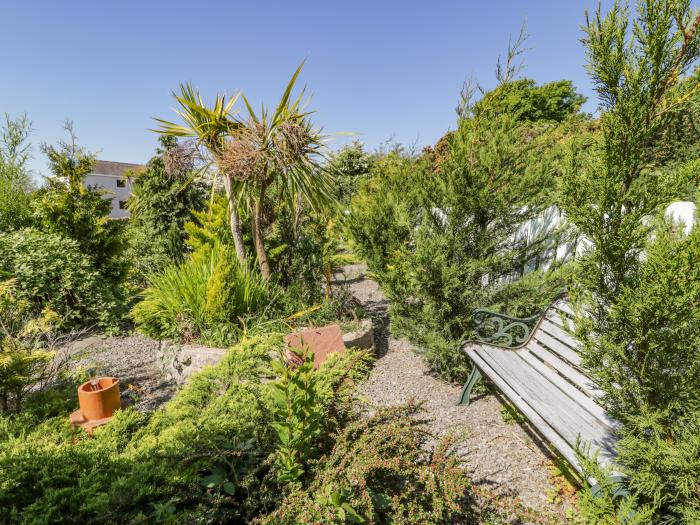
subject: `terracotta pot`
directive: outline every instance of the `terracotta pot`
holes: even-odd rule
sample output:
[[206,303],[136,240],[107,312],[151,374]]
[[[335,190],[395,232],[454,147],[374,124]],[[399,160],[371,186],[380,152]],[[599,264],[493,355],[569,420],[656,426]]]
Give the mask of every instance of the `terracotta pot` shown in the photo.
[[94,381],[89,381],[81,385],[78,389],[78,395],[80,410],[84,418],[89,421],[107,418],[112,416],[113,411],[121,407],[119,385],[119,379],[112,377],[102,377]]

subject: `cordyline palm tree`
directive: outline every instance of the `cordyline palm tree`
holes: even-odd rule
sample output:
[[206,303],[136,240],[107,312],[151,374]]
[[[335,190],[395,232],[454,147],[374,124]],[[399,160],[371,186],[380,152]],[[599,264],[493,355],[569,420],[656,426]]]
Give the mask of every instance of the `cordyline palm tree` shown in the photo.
[[258,116],[246,98],[242,95],[248,114],[247,119],[237,121],[240,125],[230,137],[221,157],[221,165],[224,171],[237,182],[238,192],[250,210],[252,236],[261,272],[264,277],[270,277],[271,271],[264,242],[264,226],[263,205],[269,189],[274,187],[284,204],[297,211],[305,204],[317,211],[325,210],[333,201],[333,177],[325,166],[325,136],[310,123],[310,113],[302,108],[304,90],[293,100],[291,94],[304,63],[303,61],[293,75],[275,109],[271,111],[263,105]]
[[240,261],[245,262],[245,253],[240,218],[238,211],[239,186],[234,179],[221,168],[221,160],[228,138],[235,134],[242,128],[242,124],[236,119],[234,106],[240,95],[236,94],[228,99],[225,95],[217,95],[213,107],[207,106],[197,90],[190,83],[180,84],[180,92],[172,94],[179,107],[173,110],[182,118],[183,124],[178,124],[161,119],[155,119],[160,125],[160,129],[152,130],[158,133],[178,137],[191,137],[195,139],[199,148],[205,152],[204,156],[217,170],[218,174],[222,179],[228,203],[229,222],[236,252]]

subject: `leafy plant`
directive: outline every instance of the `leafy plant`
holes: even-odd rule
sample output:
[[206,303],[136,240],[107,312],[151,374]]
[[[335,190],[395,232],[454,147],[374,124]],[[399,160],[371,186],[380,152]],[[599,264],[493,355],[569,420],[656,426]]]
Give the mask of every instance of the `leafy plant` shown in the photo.
[[222,155],[220,165],[225,172],[236,181],[239,195],[247,205],[251,221],[251,234],[261,272],[266,279],[272,275],[265,242],[266,197],[274,185],[279,203],[298,213],[303,204],[318,212],[333,202],[333,177],[322,163],[324,159],[325,138],[309,119],[310,113],[304,109],[304,90],[295,98],[290,97],[304,65],[303,61],[292,76],[275,108],[270,110],[263,105],[258,115],[245,96],[242,97],[248,113],[246,119],[239,121],[240,126],[230,136]]
[[374,159],[370,154],[366,152],[362,143],[355,139],[351,144],[343,147],[332,155],[329,159],[329,171],[335,175],[337,191],[336,192],[338,202],[347,205],[356,193],[361,180],[369,175],[373,165]]
[[271,385],[271,395],[275,421],[272,425],[279,442],[275,457],[278,478],[283,482],[299,482],[305,471],[306,463],[313,452],[319,435],[322,429],[321,420],[323,413],[318,403],[317,378],[314,369],[313,353],[306,352],[302,363],[298,367],[285,366],[282,361],[272,361],[272,365],[279,378]]
[[27,141],[32,130],[31,123],[25,114],[13,119],[6,113],[4,117],[5,122],[0,131],[0,232],[16,229],[29,226],[31,221],[30,194],[33,186],[28,168],[29,154],[29,145]]
[[173,137],[161,136],[160,147],[144,169],[130,175],[132,190],[128,203],[130,215],[126,233],[129,241],[129,245],[126,256],[131,262],[131,279],[138,286],[144,284],[147,275],[160,271],[170,262],[183,260],[185,253],[185,224],[194,219],[194,214],[204,208],[205,200],[205,189],[200,182],[192,180],[195,169],[195,158],[192,145],[185,143],[179,145]]
[[155,119],[161,127],[156,132],[167,136],[194,138],[201,156],[208,164],[216,169],[215,175],[221,178],[226,195],[229,224],[236,254],[241,264],[246,261],[239,207],[239,186],[233,176],[221,168],[220,164],[227,139],[242,126],[235,118],[235,105],[240,95],[237,94],[227,99],[226,95],[217,95],[213,106],[207,106],[199,92],[190,83],[180,84],[180,92],[172,94],[179,108],[174,111],[181,118],[183,125],[160,119]]
[[[586,238],[571,289],[577,308],[577,335],[583,342],[583,362],[604,390],[606,408],[624,423],[618,461],[630,474],[629,486],[638,504],[651,507],[654,522],[689,523],[699,505],[698,494],[678,489],[695,475],[691,449],[685,449],[687,436],[677,427],[679,421],[695,421],[699,408],[698,363],[697,349],[700,344],[700,320],[698,316],[700,232],[694,231],[686,236],[678,226],[659,220],[667,204],[688,194],[690,186],[697,180],[698,159],[691,151],[675,160],[667,155],[668,138],[681,116],[691,109],[699,88],[697,77],[682,78],[700,58],[700,18],[685,0],[640,0],[634,13],[617,1],[605,15],[600,8],[591,16],[587,16],[584,30],[589,72],[596,86],[601,108],[600,133],[582,140],[574,140],[568,166],[561,180],[561,205],[568,218]],[[689,469],[663,477],[657,474],[680,456]],[[666,438],[662,464],[649,445],[658,441],[660,435]],[[613,519],[617,511],[611,505],[606,519]]]
[[412,417],[416,409],[415,405],[382,410],[367,419],[360,419],[348,425],[338,437],[331,453],[316,464],[312,482],[306,490],[293,492],[287,496],[279,509],[261,521],[265,523],[315,523],[446,523],[470,516],[469,502],[463,497],[468,488],[468,480],[455,458],[450,457],[448,451],[452,442],[448,439],[426,453],[424,446],[428,437],[422,424]]
[[65,127],[70,136],[70,142],[61,142],[56,146],[44,145],[43,150],[48,158],[50,167],[54,176],[46,179],[46,186],[37,191],[33,196],[32,204],[34,220],[38,228],[46,232],[66,237],[75,241],[86,256],[90,258],[95,269],[113,285],[119,285],[126,274],[126,265],[122,256],[125,246],[123,231],[125,222],[110,219],[111,201],[104,198],[106,190],[86,187],[83,181],[94,165],[95,157],[78,146],[76,137],[73,131],[72,124],[68,122]]
[[143,293],[143,300],[132,309],[132,315],[139,329],[149,336],[160,338],[171,337],[186,340],[193,340],[207,336],[218,325],[229,325],[236,328],[241,326],[241,321],[252,314],[261,312],[268,302],[266,282],[256,271],[238,262],[227,247],[218,245],[209,250],[199,253],[180,264],[172,265],[150,278],[150,285]]
[[40,315],[45,308],[56,312],[60,318],[59,328],[66,329],[89,326],[96,324],[106,330],[116,330],[120,312],[120,302],[109,283],[94,268],[92,259],[82,253],[77,241],[54,234],[43,233],[33,229],[26,229],[0,235],[0,272],[15,279],[14,292],[18,298],[29,302],[33,314]]
[[0,411],[19,411],[26,396],[31,390],[48,378],[49,366],[54,353],[47,343],[46,334],[52,331],[57,320],[57,315],[49,310],[45,310],[40,317],[32,317],[30,304],[26,301],[17,298],[14,292],[14,284],[12,280],[0,282]]

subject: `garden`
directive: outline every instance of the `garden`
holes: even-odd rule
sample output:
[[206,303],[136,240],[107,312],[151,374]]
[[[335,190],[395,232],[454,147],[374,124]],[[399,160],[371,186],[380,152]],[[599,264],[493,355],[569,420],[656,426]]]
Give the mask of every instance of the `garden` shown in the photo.
[[[29,170],[33,126],[27,115],[6,116],[0,135],[0,524],[90,523],[294,523],[700,524],[700,230],[698,222],[700,163],[700,15],[687,0],[641,0],[631,7],[621,1],[582,16],[582,42],[599,109],[595,116],[581,110],[586,99],[569,79],[540,83],[520,75],[527,37],[524,28],[496,65],[496,88],[466,81],[456,103],[456,123],[437,143],[420,151],[395,144],[370,152],[357,140],[333,151],[303,86],[304,62],[293,72],[275,104],[256,106],[244,92],[209,98],[191,83],[181,83],[172,93],[173,112],[151,121],[159,145],[146,165],[126,175],[132,190],[128,219],[112,219],[108,191],[85,183],[98,158],[81,145],[71,121],[65,123],[66,140],[40,146],[52,174],[37,186]],[[592,381],[596,406],[615,429],[612,460],[578,436],[572,461],[515,399],[461,346],[483,342],[478,312],[536,320],[534,335],[550,305],[564,297],[571,320],[559,338],[579,345],[566,368],[545,370],[557,382],[569,370]],[[87,413],[78,389],[106,390],[110,376],[121,380],[114,410],[94,426],[77,424],[71,414]],[[318,360],[302,334],[333,325],[345,335],[343,348]],[[186,349],[216,355],[175,381],[162,362],[166,353]],[[352,338],[371,325],[369,345]],[[290,351],[290,336],[300,335],[300,346]]]

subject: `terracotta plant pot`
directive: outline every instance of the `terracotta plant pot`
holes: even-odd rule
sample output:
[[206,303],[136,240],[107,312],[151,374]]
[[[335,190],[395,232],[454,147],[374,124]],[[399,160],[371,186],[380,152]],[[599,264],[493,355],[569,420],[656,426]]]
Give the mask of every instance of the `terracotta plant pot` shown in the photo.
[[81,385],[78,389],[78,398],[80,407],[80,411],[84,419],[88,421],[107,418],[112,416],[114,410],[121,408],[119,385],[119,379],[112,377],[102,377],[95,380],[89,381]]

